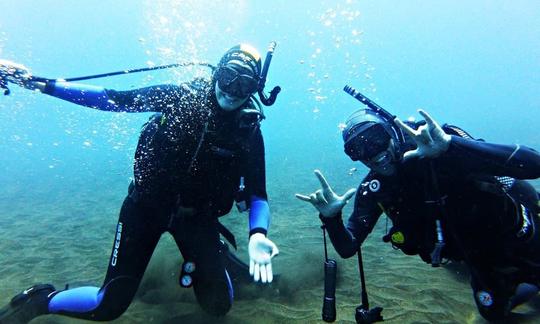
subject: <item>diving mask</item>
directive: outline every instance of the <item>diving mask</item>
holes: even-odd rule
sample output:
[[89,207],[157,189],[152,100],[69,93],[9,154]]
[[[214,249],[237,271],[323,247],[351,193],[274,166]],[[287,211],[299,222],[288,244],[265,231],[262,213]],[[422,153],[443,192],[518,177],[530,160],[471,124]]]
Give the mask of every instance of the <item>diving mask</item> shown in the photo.
[[370,124],[368,127],[357,133],[353,130],[354,135],[348,141],[345,145],[345,153],[354,161],[360,161],[364,162],[370,160],[380,153],[388,149],[391,137],[381,124]]
[[246,98],[254,93],[258,90],[258,80],[251,75],[247,74],[244,74],[229,66],[223,66],[219,67],[215,74],[215,79],[217,80],[218,86],[222,91],[235,97],[240,98]]

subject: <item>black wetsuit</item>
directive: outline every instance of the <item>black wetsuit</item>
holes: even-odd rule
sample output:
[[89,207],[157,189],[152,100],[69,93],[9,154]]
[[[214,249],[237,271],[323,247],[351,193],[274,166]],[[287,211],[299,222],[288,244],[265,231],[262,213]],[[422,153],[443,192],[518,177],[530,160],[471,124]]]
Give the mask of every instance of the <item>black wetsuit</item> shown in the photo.
[[[393,226],[383,239],[410,255],[419,255],[425,262],[432,263],[431,255],[437,242],[436,220],[441,222],[445,245],[441,252],[444,259],[462,260],[471,268],[472,278],[471,283],[479,310],[483,316],[489,319],[501,318],[508,313],[510,301],[517,284],[524,282],[540,284],[540,230],[538,194],[531,185],[522,179],[532,179],[540,177],[540,154],[534,150],[521,146],[499,145],[453,136],[447,152],[434,160],[416,159],[400,164],[396,175],[386,177],[370,172],[361,183],[356,194],[354,210],[345,228],[340,216],[333,218],[321,218],[328,230],[332,243],[339,254],[345,258],[353,256],[372,229],[383,212],[392,220]],[[488,292],[492,300],[479,301],[480,292]],[[445,200],[442,208],[430,203],[439,199]],[[437,184],[433,183],[432,168],[436,176]]]
[[[241,176],[245,179],[245,193],[250,197],[266,201],[264,143],[259,127],[241,128],[238,122],[238,111],[226,112],[219,109],[211,83],[203,81],[178,86],[170,85],[156,86],[130,91],[121,91],[94,89],[92,97],[73,84],[49,85],[45,92],[76,103],[107,111],[144,112],[157,112],[143,128],[136,151],[134,170],[135,178],[121,209],[108,270],[102,287],[62,291],[54,296],[49,303],[49,312],[92,320],[111,320],[121,315],[131,303],[149,261],[161,235],[165,232],[171,233],[185,260],[194,262],[196,267],[193,275],[194,289],[198,301],[205,311],[215,315],[223,315],[230,309],[233,295],[232,287],[222,259],[222,246],[220,242],[218,217],[225,215],[230,211],[239,188]],[[266,232],[266,227],[252,228],[252,232]],[[246,106],[254,104],[249,99]]]

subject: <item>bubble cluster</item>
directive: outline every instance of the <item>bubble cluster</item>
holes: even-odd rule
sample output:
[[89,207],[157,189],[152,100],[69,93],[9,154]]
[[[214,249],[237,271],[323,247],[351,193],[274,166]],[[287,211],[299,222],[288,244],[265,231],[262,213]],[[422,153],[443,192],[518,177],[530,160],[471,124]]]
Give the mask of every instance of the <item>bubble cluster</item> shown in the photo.
[[371,94],[377,90],[373,79],[374,67],[368,64],[362,45],[363,32],[361,28],[361,12],[358,8],[358,1],[348,0],[343,2],[329,2],[325,8],[311,13],[312,20],[316,22],[317,28],[313,28],[304,32],[309,39],[310,54],[301,58],[299,62],[305,70],[306,76],[311,85],[307,88],[316,108],[311,110],[315,113],[321,112],[321,108],[336,88],[335,83],[344,80],[356,80],[357,84],[361,85],[360,90]]
[[[145,12],[150,34],[139,39],[140,44],[146,48],[145,52],[152,64],[166,64],[184,62],[206,62],[217,57],[209,54],[215,50],[216,35],[224,35],[232,33],[240,28],[243,20],[242,13],[246,11],[247,2],[238,0],[234,1],[227,1],[219,0],[210,2],[193,0],[182,1],[168,0],[157,0],[153,1],[147,0],[145,4]],[[173,69],[167,72],[172,73],[175,82],[185,81],[197,77],[209,77],[208,69],[197,66],[190,66],[179,69]],[[219,13],[218,17],[235,17],[235,19],[216,19],[216,13]]]

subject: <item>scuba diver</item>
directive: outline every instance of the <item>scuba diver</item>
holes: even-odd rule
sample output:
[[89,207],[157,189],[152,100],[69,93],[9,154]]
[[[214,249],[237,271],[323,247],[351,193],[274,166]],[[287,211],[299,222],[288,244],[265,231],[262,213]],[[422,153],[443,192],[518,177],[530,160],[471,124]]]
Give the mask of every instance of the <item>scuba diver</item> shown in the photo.
[[[119,91],[75,83],[35,77],[23,66],[7,61],[0,62],[5,88],[9,82],[87,107],[111,112],[155,112],[141,131],[134,159],[134,177],[120,211],[106,277],[101,287],[81,287],[57,291],[51,284],[35,285],[16,295],[6,307],[0,311],[0,323],[25,323],[42,314],[58,314],[87,320],[104,321],[116,319],[128,308],[136,292],[152,254],[162,234],[167,231],[172,235],[184,259],[179,282],[184,287],[193,287],[197,301],[206,312],[215,316],[224,316],[231,308],[233,297],[232,278],[229,274],[239,269],[226,269],[240,261],[228,252],[228,245],[220,240],[220,233],[236,248],[234,237],[217,219],[229,213],[235,200],[241,212],[249,209],[249,238],[248,249],[250,264],[243,269],[250,274],[255,282],[271,283],[274,277],[270,260],[279,253],[277,246],[266,237],[270,220],[266,189],[264,144],[260,124],[264,116],[261,105],[253,94],[259,93],[261,101],[267,105],[273,104],[277,93],[267,98],[263,92],[270,54],[262,68],[260,55],[254,47],[244,44],[233,47],[222,57],[209,79],[199,79],[179,85],[160,85],[126,91]],[[273,51],[272,42],[269,52]]]
[[[352,88],[346,86],[344,90],[367,106],[354,112],[348,119],[343,130],[344,150],[351,160],[363,163],[370,170],[357,189],[351,189],[342,196],[335,193],[319,170],[314,171],[323,188],[309,195],[296,194],[298,199],[314,204],[336,250],[343,259],[353,256],[373,229],[381,214],[385,213],[392,220],[392,226],[381,239],[408,255],[419,255],[423,261],[436,267],[448,261],[462,261],[470,268],[473,296],[480,314],[487,320],[498,320],[507,318],[513,308],[535,296],[540,288],[540,248],[539,193],[525,179],[540,178],[540,154],[533,149],[520,145],[500,145],[474,139],[459,127],[448,125],[441,126],[424,111],[418,110],[425,120],[418,122],[403,122]],[[356,192],[353,212],[345,226],[342,220],[341,210]]]

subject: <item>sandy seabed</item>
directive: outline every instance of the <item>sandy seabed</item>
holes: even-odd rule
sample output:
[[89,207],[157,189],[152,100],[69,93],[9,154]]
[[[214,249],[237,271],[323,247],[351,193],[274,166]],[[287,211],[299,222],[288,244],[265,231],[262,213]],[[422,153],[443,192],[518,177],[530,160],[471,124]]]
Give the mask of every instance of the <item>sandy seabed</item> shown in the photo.
[[[87,285],[100,286],[105,274],[114,235],[118,212],[127,188],[127,180],[85,177],[56,182],[28,183],[22,180],[0,188],[0,304],[7,304],[13,295],[35,283],[53,283],[57,288]],[[182,259],[171,237],[165,233],[155,252],[135,299],[125,314],[113,322],[118,323],[322,323],[321,310],[323,295],[323,242],[320,224],[314,209],[294,198],[294,192],[315,189],[317,184],[311,172],[295,171],[296,185],[269,178],[270,202],[273,216],[270,237],[280,248],[280,254],[273,262],[274,273],[279,275],[278,281],[267,287],[251,284],[235,287],[236,299],[232,309],[226,317],[217,319],[204,314],[197,304],[191,290],[182,288],[178,284],[179,269]],[[383,216],[363,248],[367,285],[371,307],[384,306],[383,315],[387,323],[484,323],[475,307],[468,281],[468,274],[464,266],[457,264],[432,269],[417,257],[406,256],[380,241],[387,225]],[[330,246],[330,256],[338,262],[337,309],[337,323],[353,323],[355,309],[360,303],[360,284],[356,258],[341,260]],[[247,261],[247,216],[234,211],[222,220],[237,236],[239,257]],[[516,309],[512,322],[523,323],[537,323],[540,319],[540,297]],[[87,322],[61,316],[49,315],[37,318],[31,323],[83,323]],[[338,182],[342,180],[334,175],[334,180]]]

